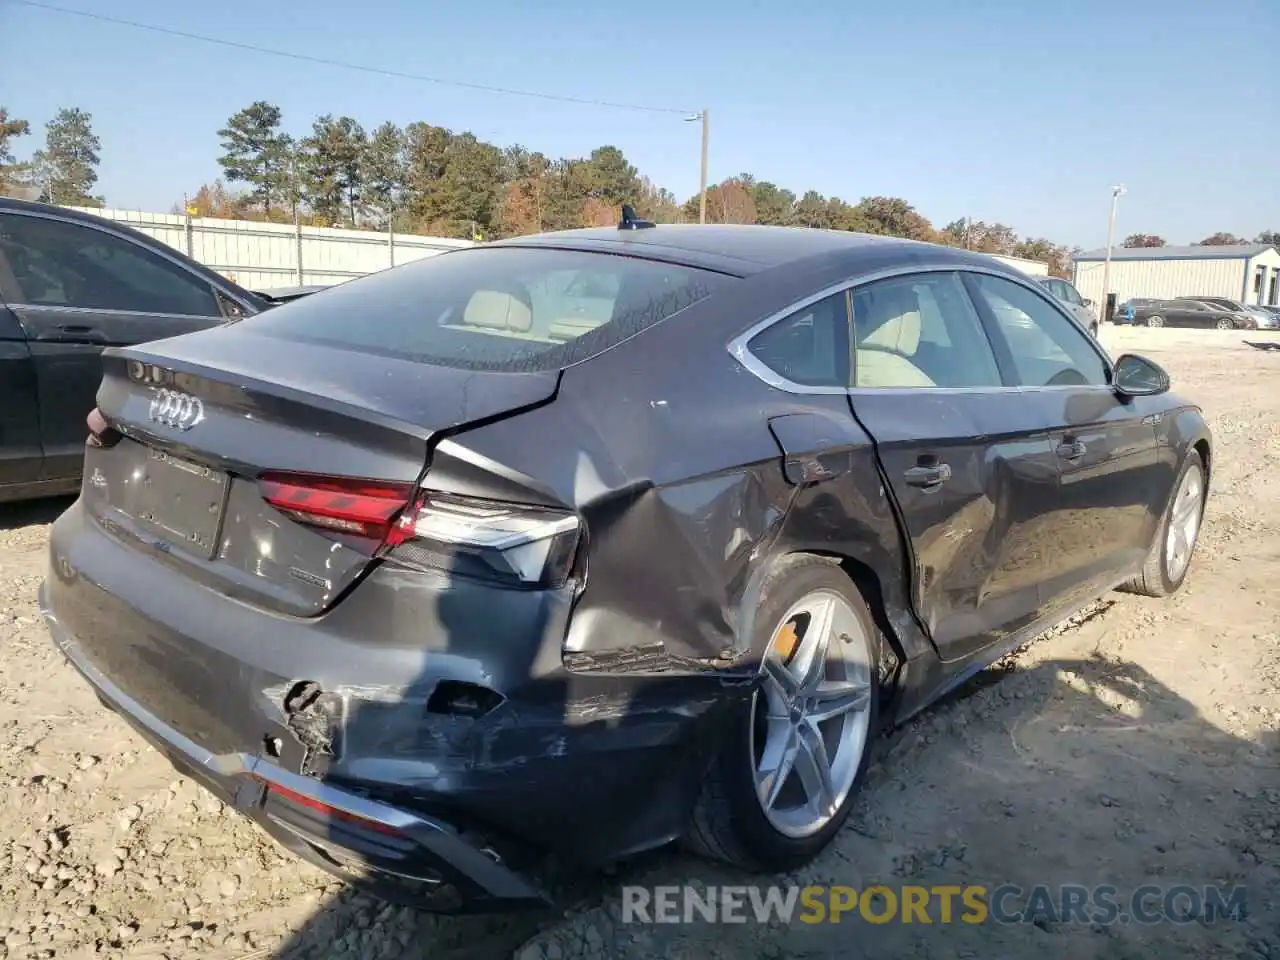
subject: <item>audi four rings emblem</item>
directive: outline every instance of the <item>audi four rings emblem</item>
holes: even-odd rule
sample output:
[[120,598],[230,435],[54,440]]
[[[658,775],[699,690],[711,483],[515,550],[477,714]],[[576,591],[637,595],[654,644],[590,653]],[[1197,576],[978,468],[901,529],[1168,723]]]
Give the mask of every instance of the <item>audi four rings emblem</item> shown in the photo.
[[189,430],[204,420],[204,410],[202,402],[199,398],[165,388],[157,391],[151,400],[148,413],[149,419],[161,425],[183,431]]

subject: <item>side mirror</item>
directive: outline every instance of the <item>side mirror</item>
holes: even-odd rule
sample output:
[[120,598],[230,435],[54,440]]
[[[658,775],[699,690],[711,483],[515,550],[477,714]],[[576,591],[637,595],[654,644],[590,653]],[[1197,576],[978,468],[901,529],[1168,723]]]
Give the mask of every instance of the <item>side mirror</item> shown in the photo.
[[1160,394],[1170,390],[1170,378],[1166,371],[1153,361],[1136,354],[1124,354],[1116,360],[1113,369],[1113,388],[1123,396],[1147,396]]
[[1090,308],[1094,306],[1094,302],[1088,298],[1083,298],[1083,305]]

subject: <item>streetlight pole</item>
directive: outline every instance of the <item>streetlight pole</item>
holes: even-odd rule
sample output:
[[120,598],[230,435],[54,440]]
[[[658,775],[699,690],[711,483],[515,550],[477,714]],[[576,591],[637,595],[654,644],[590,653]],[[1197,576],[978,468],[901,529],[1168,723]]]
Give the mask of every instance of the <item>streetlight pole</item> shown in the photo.
[[1109,309],[1109,277],[1111,260],[1114,241],[1114,232],[1118,201],[1119,197],[1127,192],[1124,184],[1120,184],[1112,186],[1112,196],[1110,208],[1106,254],[1104,264],[1103,282],[1101,311],[1103,315],[1101,319],[1105,322],[1112,319]]
[[689,122],[700,121],[702,126],[701,135],[701,155],[699,205],[699,224],[705,224],[706,219],[709,134],[709,113],[705,108],[698,113],[685,119]]

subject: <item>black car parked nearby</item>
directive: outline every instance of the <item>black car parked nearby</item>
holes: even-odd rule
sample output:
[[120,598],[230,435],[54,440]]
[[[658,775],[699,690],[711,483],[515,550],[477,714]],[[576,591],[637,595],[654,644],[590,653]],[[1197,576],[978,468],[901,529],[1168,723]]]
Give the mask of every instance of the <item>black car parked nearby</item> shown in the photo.
[[137,348],[108,349],[80,500],[54,523],[41,601],[54,641],[102,698],[185,771],[300,855],[385,897],[443,910],[543,902],[547,863],[588,867],[683,838],[698,851],[750,869],[789,870],[815,856],[842,826],[868,763],[868,743],[1007,652],[1115,586],[1164,597],[1185,581],[1213,466],[1210,433],[1198,407],[1169,393],[1167,374],[1142,356],[1109,357],[1038,283],[982,254],[901,240],[808,229],[649,225],[626,217],[621,229],[590,229],[508,240],[405,265],[224,327]]
[[117,222],[58,207],[0,197],[0,501],[69,493],[79,489],[88,415],[103,375],[100,354],[104,347],[130,345],[195,331],[258,312],[271,303],[245,290],[166,245]]
[[1247,314],[1233,312],[1201,300],[1179,298],[1166,300],[1156,299],[1133,299],[1125,302],[1117,313],[1117,322],[1154,327],[1195,327],[1225,329],[1251,329],[1256,327],[1256,321]]

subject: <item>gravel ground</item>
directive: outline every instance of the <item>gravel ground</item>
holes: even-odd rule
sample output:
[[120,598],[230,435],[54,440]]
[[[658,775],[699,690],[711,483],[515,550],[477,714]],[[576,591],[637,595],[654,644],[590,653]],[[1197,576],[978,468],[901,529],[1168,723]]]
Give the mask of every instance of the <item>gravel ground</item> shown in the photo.
[[648,857],[593,885],[573,906],[552,916],[440,919],[353,896],[321,873],[284,855],[254,827],[184,780],[98,701],[51,647],[34,607],[49,523],[66,502],[0,507],[0,791],[0,957],[507,957],[529,960],[582,957],[754,958],[843,956],[1140,958],[1149,957],[1280,958],[1280,501],[1273,486],[1280,467],[1280,355],[1251,350],[1232,332],[1105,330],[1102,338],[1113,354],[1138,349],[1168,366],[1179,390],[1204,405],[1219,445],[1206,524],[1188,586],[1169,602],[1115,595],[980,676],[953,698],[884,740],[849,825],[817,863],[782,881],[800,884],[1113,884],[1123,892],[1145,883],[1248,884],[1249,920],[1225,924],[870,925],[855,919],[839,925],[642,925],[621,923],[621,884],[744,883],[750,880],[671,851]]

